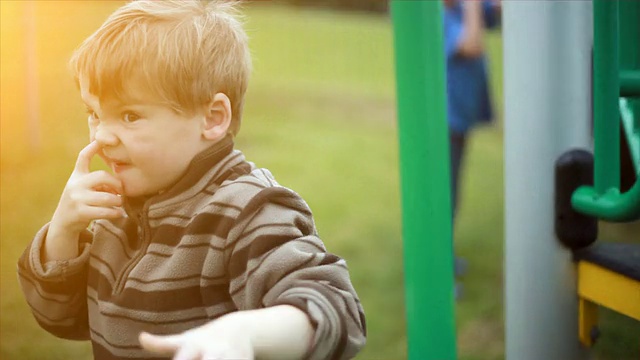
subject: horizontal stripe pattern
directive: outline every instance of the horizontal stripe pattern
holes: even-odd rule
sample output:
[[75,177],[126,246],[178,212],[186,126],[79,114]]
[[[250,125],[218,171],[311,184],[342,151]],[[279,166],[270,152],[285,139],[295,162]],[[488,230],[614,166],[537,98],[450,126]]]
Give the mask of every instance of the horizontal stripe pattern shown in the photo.
[[55,335],[70,338],[87,338],[90,334],[96,359],[153,359],[138,346],[137,335],[141,331],[163,334],[178,333],[203,324],[230,312],[286,304],[295,306],[307,313],[316,331],[311,359],[331,358],[340,359],[352,357],[364,345],[365,327],[363,311],[349,278],[345,260],[327,252],[317,233],[311,211],[307,205],[295,192],[280,186],[269,172],[246,161],[242,153],[232,149],[228,138],[198,156],[175,187],[151,199],[141,208],[128,207],[129,217],[115,221],[95,221],[90,235],[83,235],[83,253],[79,258],[60,263],[39,264],[39,256],[46,233],[46,226],[38,234],[19,262],[19,277],[23,291],[35,317],[43,327]]

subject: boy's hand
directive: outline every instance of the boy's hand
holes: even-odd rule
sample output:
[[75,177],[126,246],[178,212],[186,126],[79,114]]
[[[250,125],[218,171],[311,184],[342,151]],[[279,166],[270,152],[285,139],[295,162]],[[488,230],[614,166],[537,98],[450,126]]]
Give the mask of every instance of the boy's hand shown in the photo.
[[75,167],[66,185],[50,224],[46,242],[46,260],[59,260],[68,259],[77,256],[77,240],[80,233],[95,219],[112,219],[122,217],[125,211],[121,208],[122,200],[118,194],[123,192],[122,184],[117,178],[105,171],[99,171],[91,172],[89,168],[91,160],[100,150],[100,145],[94,140],[79,153]]
[[259,309],[239,311],[225,315],[202,326],[177,335],[163,336],[157,336],[146,333],[140,333],[139,340],[143,348],[153,353],[164,355],[173,355],[175,360],[245,359],[296,360],[304,358],[309,348],[314,335],[314,330],[307,315],[297,308],[289,305],[280,305]]
[[221,317],[204,325],[176,335],[162,336],[152,335],[144,332],[140,334],[139,340],[143,348],[155,354],[169,356],[173,355],[173,360],[190,360],[243,359],[254,360],[254,354],[253,345],[248,334],[247,324],[244,320],[244,313],[236,312]]
[[105,171],[99,171],[91,172],[89,168],[91,160],[100,150],[100,145],[94,140],[80,152],[74,170],[67,183],[53,217],[52,223],[71,232],[80,232],[86,228],[92,220],[120,218],[123,214],[123,210],[119,208],[122,204],[122,199],[118,194],[123,193],[122,184],[117,178]]

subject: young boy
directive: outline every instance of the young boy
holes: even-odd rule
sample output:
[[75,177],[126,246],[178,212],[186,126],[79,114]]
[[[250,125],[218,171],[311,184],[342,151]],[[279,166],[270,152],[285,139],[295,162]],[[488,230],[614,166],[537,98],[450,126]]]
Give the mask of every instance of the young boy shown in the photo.
[[[233,147],[233,137],[238,132],[250,69],[250,57],[245,34],[230,2],[184,1],[135,1],[120,8],[78,48],[71,61],[88,112],[91,142],[81,152],[50,223],[42,227],[19,261],[18,271],[23,292],[38,323],[50,333],[66,339],[91,340],[95,359],[146,359],[172,356],[176,359],[342,359],[353,357],[365,343],[365,321],[362,307],[351,284],[345,260],[327,252],[316,231],[310,208],[296,193],[279,185],[266,169],[257,168]],[[88,170],[93,156],[99,155],[113,172]]]

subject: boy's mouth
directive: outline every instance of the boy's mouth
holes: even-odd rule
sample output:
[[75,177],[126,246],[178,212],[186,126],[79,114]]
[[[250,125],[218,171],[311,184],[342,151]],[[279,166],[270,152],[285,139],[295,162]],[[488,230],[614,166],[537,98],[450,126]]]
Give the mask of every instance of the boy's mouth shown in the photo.
[[117,174],[122,172],[126,170],[132,166],[131,162],[126,161],[115,158],[108,155],[110,154],[108,154],[104,152],[103,151],[101,155],[106,164],[110,167],[113,172]]
[[115,161],[111,163],[111,166],[114,173],[120,173],[130,168],[131,164],[123,162],[121,162]]
[[131,167],[131,163],[114,159],[108,158],[108,163],[114,173],[120,173],[127,169]]

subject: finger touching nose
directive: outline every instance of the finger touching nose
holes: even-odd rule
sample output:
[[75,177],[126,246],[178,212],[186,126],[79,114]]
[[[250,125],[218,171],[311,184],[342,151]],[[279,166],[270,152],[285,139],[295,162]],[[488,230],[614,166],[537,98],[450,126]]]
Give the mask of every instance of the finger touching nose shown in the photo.
[[82,173],[90,173],[90,167],[91,159],[101,150],[101,145],[97,141],[93,141],[81,150],[79,154],[76,162],[75,171]]

